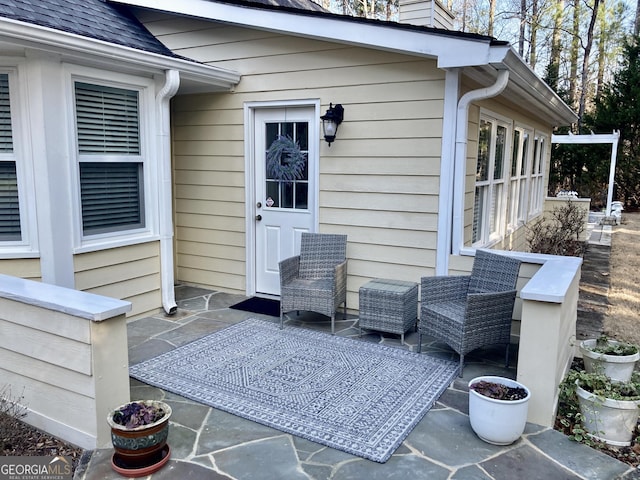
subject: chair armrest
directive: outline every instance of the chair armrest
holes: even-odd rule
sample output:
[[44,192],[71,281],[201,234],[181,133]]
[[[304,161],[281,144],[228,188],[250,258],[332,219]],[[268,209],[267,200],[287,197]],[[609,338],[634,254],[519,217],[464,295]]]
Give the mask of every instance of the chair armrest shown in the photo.
[[513,311],[517,290],[509,290],[511,291],[480,293],[469,294],[467,298],[467,321],[470,325],[475,322],[482,323],[482,325],[497,324],[504,322],[510,322],[513,315]]
[[282,286],[290,283],[293,279],[297,277],[299,272],[300,256],[299,255],[290,257],[279,262],[280,284]]
[[437,303],[452,301],[461,301],[465,299],[467,295],[470,279],[470,275],[465,275],[461,276],[443,276],[421,277],[421,300],[422,304]]
[[340,291],[346,289],[347,275],[347,269],[348,259],[345,259],[342,263],[338,264],[334,267],[334,283],[336,291]]

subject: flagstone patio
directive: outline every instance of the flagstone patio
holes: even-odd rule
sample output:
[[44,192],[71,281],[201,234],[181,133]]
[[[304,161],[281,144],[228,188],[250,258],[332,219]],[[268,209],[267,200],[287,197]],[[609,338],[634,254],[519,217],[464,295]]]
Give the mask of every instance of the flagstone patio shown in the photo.
[[[474,376],[492,374],[515,378],[517,348],[513,348],[510,369],[503,368],[503,347],[481,349],[468,356],[464,376],[455,381],[409,435],[387,463],[380,464],[311,442],[197,403],[131,379],[131,399],[162,399],[172,405],[171,429],[168,442],[171,447],[171,460],[149,479],[307,479],[323,480],[411,478],[436,480],[441,479],[610,479],[621,478],[633,471],[629,466],[590,448],[571,441],[559,432],[528,423],[524,436],[511,446],[501,447],[490,445],[478,439],[469,426],[467,384]],[[277,318],[227,308],[246,297],[185,286],[176,287],[179,310],[175,316],[169,317],[160,314],[128,323],[129,361],[134,364],[251,317],[278,322]],[[106,480],[123,478],[111,468],[112,448],[86,453],[74,477],[78,480]],[[416,351],[417,333],[411,332],[405,336],[406,345],[401,345],[400,335],[368,333],[361,339]],[[325,317],[313,314],[291,315],[288,324],[329,332],[330,324]],[[358,338],[357,317],[336,321],[336,334]],[[431,342],[422,346],[423,353],[448,358],[456,357],[445,345]]]

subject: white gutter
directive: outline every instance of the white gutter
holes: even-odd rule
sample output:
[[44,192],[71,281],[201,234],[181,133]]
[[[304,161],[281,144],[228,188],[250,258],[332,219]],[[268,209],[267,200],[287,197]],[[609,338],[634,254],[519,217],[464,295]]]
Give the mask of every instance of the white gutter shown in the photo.
[[455,158],[453,190],[453,221],[451,225],[452,231],[452,252],[455,256],[460,253],[464,240],[463,236],[464,228],[464,206],[466,171],[466,163],[468,136],[468,113],[469,105],[473,102],[494,97],[500,94],[507,86],[510,74],[509,70],[500,70],[496,80],[493,85],[468,92],[461,97],[458,103],[456,122],[456,135]]
[[180,83],[180,73],[176,70],[167,70],[165,74],[165,84],[156,96],[156,103],[159,116],[158,134],[159,170],[160,181],[158,194],[159,210],[160,255],[161,267],[161,284],[162,302],[165,312],[170,315],[175,314],[177,310],[174,291],[174,263],[173,240],[173,224],[172,220],[173,210],[172,196],[171,163],[170,114],[170,99],[177,93]]

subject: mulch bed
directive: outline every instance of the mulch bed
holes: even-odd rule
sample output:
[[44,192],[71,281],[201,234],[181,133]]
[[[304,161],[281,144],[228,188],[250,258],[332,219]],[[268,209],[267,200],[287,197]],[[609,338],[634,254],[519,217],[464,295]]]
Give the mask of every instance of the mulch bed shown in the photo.
[[4,456],[64,456],[71,457],[74,471],[83,453],[83,449],[55,437],[23,422],[4,413],[0,413],[0,454]]

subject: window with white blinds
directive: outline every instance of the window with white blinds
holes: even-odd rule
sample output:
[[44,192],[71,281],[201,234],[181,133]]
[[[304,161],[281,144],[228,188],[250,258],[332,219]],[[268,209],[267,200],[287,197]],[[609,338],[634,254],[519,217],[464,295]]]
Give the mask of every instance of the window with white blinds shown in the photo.
[[142,180],[143,176],[142,163],[80,162],[80,178],[83,230],[85,234],[95,234],[144,227],[142,201]]
[[22,237],[20,218],[20,210],[16,166],[13,147],[13,140],[10,99],[9,92],[9,76],[5,73],[0,73],[0,241],[20,241]]
[[100,154],[115,154],[140,155],[138,92],[119,88],[76,82],[75,88],[77,132],[79,153],[83,155]]
[[137,229],[145,226],[143,194],[144,174],[141,152],[138,91],[107,86],[75,82],[76,125],[79,162],[82,220],[83,234],[88,235]]

